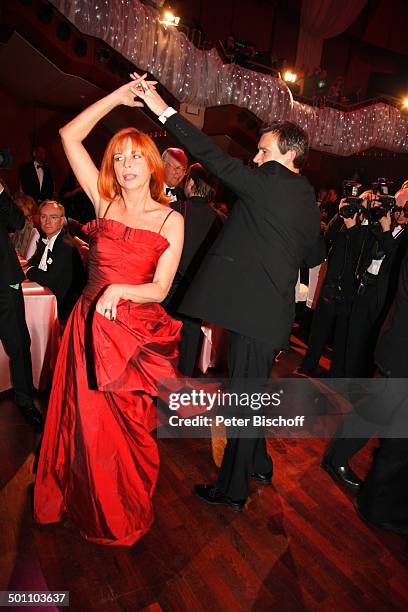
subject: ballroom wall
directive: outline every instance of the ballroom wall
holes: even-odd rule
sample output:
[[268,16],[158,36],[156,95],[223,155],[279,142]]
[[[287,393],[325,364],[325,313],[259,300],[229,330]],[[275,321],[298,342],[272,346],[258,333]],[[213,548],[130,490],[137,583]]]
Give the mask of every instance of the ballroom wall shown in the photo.
[[323,47],[322,64],[332,75],[343,74],[346,78],[346,90],[351,91],[360,87],[367,88],[372,73],[400,74],[408,76],[408,38],[406,34],[406,28],[408,16],[408,4],[406,0],[369,0],[366,7],[346,32],[332,39],[326,40]]
[[359,155],[347,157],[339,157],[312,150],[309,155],[308,163],[304,172],[309,179],[316,188],[322,185],[329,185],[340,186],[343,179],[352,178],[355,170],[358,170],[363,180],[363,184],[368,187],[371,182],[379,177],[387,177],[394,181],[395,191],[401,187],[402,182],[408,179],[408,155],[404,154],[395,154],[391,152],[378,150],[367,151]]
[[31,158],[32,145],[41,144],[47,149],[47,162],[52,168],[57,187],[59,187],[66,174],[68,167],[58,134],[58,129],[70,119],[70,115],[59,109],[45,107],[22,100],[1,89],[0,90],[0,105],[2,109],[2,137],[1,148],[10,148],[13,159],[13,165],[11,169],[1,171],[1,175],[5,180],[12,191],[16,191],[18,187],[18,168],[21,163]]
[[[2,124],[0,148],[10,149],[13,159],[12,169],[0,170],[0,176],[5,180],[11,191],[17,191],[19,186],[18,177],[18,168],[21,163],[30,159],[33,145],[41,143],[47,150],[47,162],[52,169],[57,190],[61,187],[69,168],[59,137],[58,129],[72,119],[75,113],[23,100],[0,88],[0,107],[2,111]],[[99,161],[109,134],[102,126],[95,129],[85,143],[95,159]]]
[[200,23],[204,31],[212,41],[223,40],[231,33],[256,45],[259,50],[268,50],[272,48],[278,57],[286,58],[291,61],[295,61],[301,0],[289,0],[284,3],[271,0],[211,0],[180,0],[170,3],[181,15],[191,23]]
[[[408,38],[405,34],[408,14],[408,1],[401,0],[368,0],[367,5],[347,31],[336,37],[325,41],[323,46],[322,63],[332,77],[339,75],[346,75],[346,91],[352,91],[361,86],[365,89],[369,83],[371,72],[383,72],[393,74],[401,70],[402,54],[408,54]],[[181,15],[191,23],[200,24],[209,39],[215,42],[231,33],[256,44],[259,49],[272,51],[279,57],[287,59],[290,64],[295,62],[300,15],[301,0],[274,1],[270,0],[224,0],[220,2],[216,0],[179,0],[171,3]]]

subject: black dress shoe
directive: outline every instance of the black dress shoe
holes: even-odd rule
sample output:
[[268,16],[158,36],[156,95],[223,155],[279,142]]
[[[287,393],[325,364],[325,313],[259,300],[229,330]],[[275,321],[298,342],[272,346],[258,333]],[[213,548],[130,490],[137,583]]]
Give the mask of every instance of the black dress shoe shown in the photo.
[[346,486],[354,490],[358,490],[363,481],[358,477],[348,465],[342,466],[337,466],[333,465],[330,461],[325,458],[324,457],[321,463],[321,467],[338,483]]
[[267,485],[271,484],[272,480],[272,476],[273,474],[272,470],[266,473],[253,473],[251,474],[251,478],[262,484]]
[[222,504],[230,506],[233,510],[239,511],[243,510],[247,499],[233,500],[229,497],[224,494],[214,485],[195,485],[194,490],[196,494],[204,501],[210,504]]
[[33,402],[31,404],[20,406],[19,407],[27,423],[33,427],[35,431],[42,432],[44,427],[44,422],[42,414],[39,411],[35,406]]

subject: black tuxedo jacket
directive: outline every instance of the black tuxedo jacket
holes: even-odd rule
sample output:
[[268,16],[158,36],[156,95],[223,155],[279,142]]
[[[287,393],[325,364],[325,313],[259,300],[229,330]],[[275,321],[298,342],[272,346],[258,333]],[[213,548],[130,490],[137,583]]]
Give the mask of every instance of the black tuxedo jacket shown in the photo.
[[176,205],[176,206],[173,208],[179,212],[183,212],[178,208],[177,208],[177,204],[179,204],[185,201],[186,200],[186,196],[183,188],[179,186],[177,186],[173,188],[175,197],[177,198],[176,201],[172,202],[171,201],[171,205]]
[[[207,199],[199,197],[192,197],[182,202],[181,208],[178,201],[170,204],[171,208],[180,212],[184,218],[184,241],[182,254],[178,268],[178,273],[183,276],[188,276],[190,281],[200,267],[196,257],[198,252],[202,253],[205,249],[208,250],[210,246],[211,237],[220,231],[222,224],[217,214],[210,205]],[[214,232],[210,232],[214,224]]]
[[171,202],[170,207],[184,215],[184,240],[183,249],[179,265],[170,291],[163,305],[172,312],[176,312],[180,303],[199,268],[205,256],[222,228],[222,222],[206,198],[192,197],[182,202]]
[[52,199],[54,196],[54,183],[49,166],[45,165],[43,167],[43,178],[41,190],[36,170],[33,161],[23,163],[20,167],[20,180],[21,188],[24,193],[33,197],[36,201],[48,199]]
[[383,310],[383,319],[384,319],[393,303],[398,289],[401,266],[408,251],[408,227],[405,227],[403,231],[395,238],[390,239],[391,247],[381,266],[379,276],[379,296]]
[[193,317],[207,320],[225,328],[253,338],[271,343],[277,348],[287,347],[295,310],[295,289],[299,268],[319,239],[320,227],[320,215],[313,190],[307,179],[289,170],[278,162],[267,162],[257,169],[249,168],[241,161],[225,154],[205,135],[193,126],[178,113],[166,120],[166,129],[173,134],[190,154],[216,176],[239,197],[217,239],[209,251],[179,308],[181,312]]
[[47,272],[38,268],[43,253],[46,245],[41,239],[38,242],[36,253],[28,262],[32,267],[27,272],[27,278],[49,288],[55,295],[57,299],[59,318],[63,319],[67,318],[81,293],[84,286],[86,278],[84,268],[79,254],[70,237],[62,231],[58,236],[48,257],[51,262],[47,264]]
[[21,283],[25,277],[14,248],[9,239],[8,232],[13,232],[22,228],[25,222],[24,215],[12,198],[4,189],[0,196],[0,286],[3,287],[13,284]]
[[384,374],[395,378],[408,378],[408,264],[408,251],[402,262],[400,270],[398,286],[394,300],[381,330],[375,353],[375,360]]

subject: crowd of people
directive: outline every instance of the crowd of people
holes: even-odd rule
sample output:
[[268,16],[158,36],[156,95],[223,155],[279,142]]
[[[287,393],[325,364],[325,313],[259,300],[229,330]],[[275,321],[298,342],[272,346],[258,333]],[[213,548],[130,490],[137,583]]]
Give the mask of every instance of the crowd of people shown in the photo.
[[219,50],[222,58],[225,63],[231,64],[235,63],[245,68],[259,72],[278,76],[284,64],[284,60],[280,60],[268,50],[260,50],[253,44],[249,42],[241,42],[237,40],[235,36],[231,34],[223,41],[219,41]]
[[[25,321],[21,283],[25,277],[49,288],[56,296],[64,332],[49,400],[35,484],[34,517],[40,523],[57,522],[66,512],[88,541],[110,545],[133,545],[149,528],[153,520],[152,500],[159,467],[158,449],[152,431],[157,427],[156,404],[159,380],[195,375],[202,320],[229,330],[228,359],[231,392],[253,394],[268,380],[278,352],[288,349],[295,312],[295,289],[300,267],[326,269],[314,313],[307,352],[295,375],[315,377],[322,352],[333,336],[330,375],[337,378],[406,377],[408,372],[407,312],[408,300],[408,190],[405,182],[393,199],[384,199],[375,187],[354,198],[340,198],[337,189],[319,190],[318,197],[301,171],[308,154],[308,137],[300,127],[286,120],[263,128],[252,168],[226,154],[164,101],[156,90],[156,83],[134,73],[131,81],[90,106],[59,131],[72,171],[56,200],[51,170],[46,166],[44,147],[35,148],[32,161],[22,165],[20,179],[22,193],[14,200],[2,184],[0,196],[2,258],[6,263],[1,285],[0,336],[10,360],[16,400],[27,420],[39,431],[45,419],[34,402],[29,335]],[[408,530],[408,502],[399,484],[407,477],[407,444],[404,438],[383,440],[364,484],[349,467],[349,459],[364,445],[367,419],[375,436],[376,422],[370,422],[370,408],[365,401],[342,421],[321,465],[339,484],[357,489],[359,513],[375,524],[399,531]],[[263,428],[252,426],[249,433],[235,427],[227,428],[227,443],[216,483],[196,484],[195,493],[204,501],[242,511],[248,498],[250,479],[269,485],[273,477],[273,462],[268,452]],[[160,153],[152,139],[135,128],[125,128],[111,137],[98,170],[82,142],[107,113],[119,105],[148,107],[181,146]],[[214,204],[216,179],[239,198],[230,211]],[[21,268],[15,249],[23,254],[35,229],[36,249]],[[13,249],[6,233],[13,231]],[[399,410],[389,409],[391,421]]]
[[363,99],[364,91],[360,88],[346,91],[344,75],[329,75],[326,69],[320,66],[310,68],[304,65],[294,67],[284,58],[279,58],[272,52],[268,50],[259,50],[253,43],[240,41],[231,33],[225,40],[218,42],[218,49],[223,62],[229,64],[237,64],[247,69],[284,79],[287,71],[296,74],[296,80],[287,82],[288,87],[295,96],[299,96],[307,100],[310,104],[322,107],[335,104],[346,105],[358,103]]

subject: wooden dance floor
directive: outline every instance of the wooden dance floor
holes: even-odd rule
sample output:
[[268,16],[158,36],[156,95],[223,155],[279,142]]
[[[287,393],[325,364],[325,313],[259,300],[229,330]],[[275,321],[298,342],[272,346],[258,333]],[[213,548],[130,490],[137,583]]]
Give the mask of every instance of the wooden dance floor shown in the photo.
[[[33,435],[7,394],[0,397],[1,422],[0,445],[0,590],[69,590],[71,609],[79,612],[97,610],[109,612],[147,610],[153,612],[282,610],[286,612],[305,610],[368,611],[408,610],[408,567],[404,539],[398,535],[369,527],[356,516],[351,497],[336,487],[326,473],[318,467],[326,443],[322,440],[274,440],[269,443],[275,466],[273,486],[252,485],[252,493],[245,511],[238,513],[227,507],[206,505],[191,493],[195,482],[213,482],[216,474],[209,440],[159,440],[161,467],[155,498],[155,522],[149,533],[130,549],[94,545],[83,541],[70,521],[50,526],[35,526],[32,517],[32,456]],[[371,458],[371,444],[356,457],[353,466],[359,475],[364,475]],[[293,350],[279,366],[291,370],[299,359]]]

